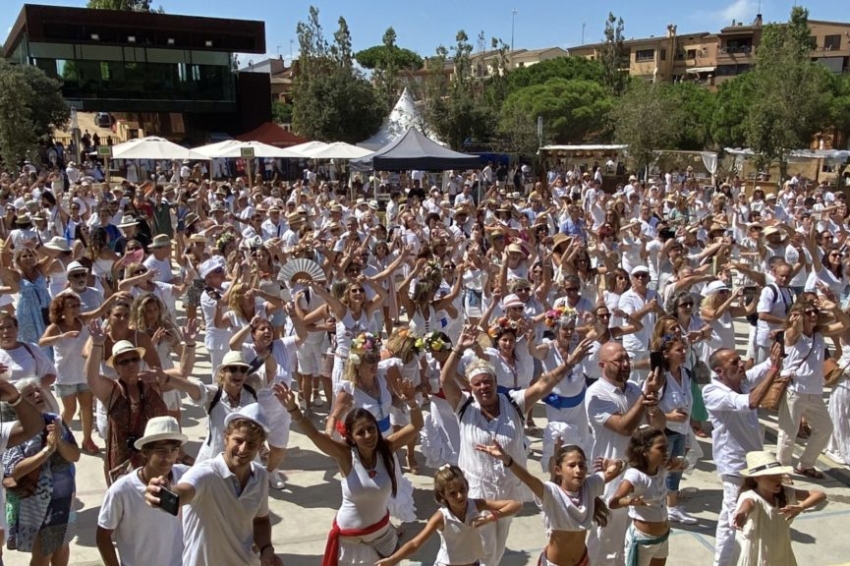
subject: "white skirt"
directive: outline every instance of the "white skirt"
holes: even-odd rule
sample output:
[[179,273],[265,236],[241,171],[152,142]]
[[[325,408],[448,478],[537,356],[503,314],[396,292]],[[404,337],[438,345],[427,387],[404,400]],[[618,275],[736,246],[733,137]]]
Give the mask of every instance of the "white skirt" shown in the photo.
[[845,376],[833,390],[828,401],[828,411],[834,427],[827,451],[840,458],[846,464],[850,464],[850,382]]
[[426,459],[426,465],[430,468],[436,469],[445,464],[457,465],[459,456],[460,434],[458,421],[447,400],[436,396],[431,396],[430,411],[425,419],[424,425],[420,433],[421,450]]

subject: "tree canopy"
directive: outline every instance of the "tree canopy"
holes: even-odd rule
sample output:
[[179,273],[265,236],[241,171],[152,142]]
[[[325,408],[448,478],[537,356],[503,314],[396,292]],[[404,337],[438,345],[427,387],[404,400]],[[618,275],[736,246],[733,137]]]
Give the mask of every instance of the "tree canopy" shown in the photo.
[[[88,0],[87,7],[91,9],[99,9],[125,11],[129,11],[148,12],[152,11],[151,0]],[[157,11],[162,12],[162,7],[159,7]]]
[[388,48],[385,44],[373,46],[355,53],[355,58],[359,65],[367,69],[374,69],[383,63],[391,62],[397,69],[418,70],[423,67],[423,58],[415,52],[411,50],[401,47]]
[[12,65],[5,60],[0,60],[0,130],[0,155],[7,164],[15,163],[34,151],[38,141],[52,134],[54,128],[64,128],[70,118],[70,109],[62,97],[59,82],[48,77],[37,67]]
[[603,67],[600,62],[578,57],[559,57],[546,60],[530,66],[512,70],[508,79],[509,89],[511,93],[528,86],[543,84],[554,78],[559,78],[569,80],[583,80],[601,83],[603,79]]

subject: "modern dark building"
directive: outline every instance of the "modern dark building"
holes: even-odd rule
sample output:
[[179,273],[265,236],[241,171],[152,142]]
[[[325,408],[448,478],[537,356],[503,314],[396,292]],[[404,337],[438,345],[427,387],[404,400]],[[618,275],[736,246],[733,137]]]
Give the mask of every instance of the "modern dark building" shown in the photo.
[[47,75],[62,80],[63,94],[72,106],[82,111],[127,113],[136,116],[139,122],[155,125],[153,133],[163,135],[184,133],[186,138],[197,138],[204,132],[225,132],[235,135],[255,128],[271,119],[270,84],[268,75],[238,72],[234,65],[234,53],[264,54],[266,50],[264,22],[175,15],[150,12],[111,11],[25,4],[22,9],[4,45],[4,56],[15,64],[39,66]]

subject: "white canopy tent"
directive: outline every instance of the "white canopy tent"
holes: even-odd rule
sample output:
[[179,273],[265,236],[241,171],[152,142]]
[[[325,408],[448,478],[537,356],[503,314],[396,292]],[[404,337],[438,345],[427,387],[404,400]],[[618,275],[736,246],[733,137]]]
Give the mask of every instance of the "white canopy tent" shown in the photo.
[[371,155],[373,152],[367,149],[342,142],[337,142],[329,144],[323,148],[308,152],[309,156],[314,159],[323,159],[346,160],[362,158]]
[[207,159],[206,157],[191,150],[160,137],[147,136],[112,146],[112,159],[145,159],[164,160]]
[[192,149],[192,151],[204,156],[204,159],[225,158],[238,158],[242,156],[242,149],[251,148],[254,150],[254,157],[261,158],[291,158],[295,159],[302,158],[302,154],[295,152],[288,148],[281,148],[259,142],[250,141],[227,140]]
[[411,128],[419,130],[431,140],[445,146],[433,132],[425,127],[425,123],[416,106],[413,98],[406,87],[388,117],[384,122],[378,132],[366,140],[357,144],[360,147],[373,151],[380,149],[404,135]]
[[310,141],[312,142],[307,142],[293,146],[288,147],[287,150],[298,154],[302,158],[312,158],[311,153],[323,149],[329,145],[327,143],[319,141]]

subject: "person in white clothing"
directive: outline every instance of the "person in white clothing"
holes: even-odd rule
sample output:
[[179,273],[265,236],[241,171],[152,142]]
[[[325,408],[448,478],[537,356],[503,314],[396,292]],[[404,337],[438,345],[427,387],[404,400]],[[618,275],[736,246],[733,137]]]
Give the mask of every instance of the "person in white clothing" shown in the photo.
[[254,461],[269,431],[269,425],[259,405],[254,403],[228,415],[225,420],[225,450],[214,458],[193,466],[175,485],[163,476],[150,478],[145,491],[145,500],[151,507],[161,507],[162,490],[167,489],[177,496],[178,508],[183,507],[184,546],[182,560],[183,566],[245,566],[257,564],[253,547],[259,549],[261,566],[283,566],[283,562],[275,553],[271,540],[271,525],[269,517],[267,471]]
[[[593,434],[592,461],[598,458],[621,459],[625,457],[631,434],[643,423],[660,430],[665,429],[666,420],[663,413],[658,407],[658,392],[662,384],[660,372],[651,372],[641,388],[629,379],[632,371],[628,354],[623,346],[615,342],[607,342],[600,347],[598,357],[603,376],[588,388],[585,400],[588,420]],[[607,527],[591,529],[587,544],[590,563],[596,566],[624,566],[624,541],[628,525],[627,514],[621,510],[610,512]],[[619,488],[619,481],[613,481],[606,486],[603,497],[608,500]]]
[[779,377],[782,361],[782,352],[779,344],[775,344],[771,350],[769,359],[747,371],[741,358],[733,349],[725,348],[716,351],[709,357],[708,364],[713,373],[712,380],[703,390],[703,397],[712,427],[713,455],[717,471],[723,484],[723,497],[721,509],[717,522],[714,566],[729,566],[735,544],[734,528],[730,524],[742,482],[741,471],[746,468],[745,459],[748,452],[762,450],[763,440],[757,410],[772,384]]
[[650,272],[646,266],[639,265],[632,268],[630,273],[631,279],[631,287],[621,295],[618,304],[618,308],[631,318],[639,320],[643,323],[643,329],[623,336],[623,345],[629,353],[631,363],[634,367],[644,361],[644,367],[633,371],[630,377],[639,383],[645,379],[648,373],[648,367],[645,362],[649,355],[648,346],[651,333],[657,318],[666,314],[659,302],[658,295],[655,291],[648,288]]
[[[493,366],[482,360],[476,360],[466,367],[466,377],[470,384],[471,394],[461,390],[455,377],[462,352],[476,344],[476,330],[472,327],[466,327],[441,372],[441,383],[447,400],[454,409],[460,425],[461,438],[459,465],[467,475],[470,483],[470,496],[476,498],[513,499],[525,501],[531,500],[531,493],[520,480],[508,472],[507,467],[475,448],[498,443],[512,460],[525,466],[527,459],[527,439],[524,433],[525,411],[546,396],[572,369],[565,363],[552,371],[543,373],[535,383],[526,388],[504,394],[497,391],[496,376]],[[509,518],[481,527],[481,535],[484,541],[485,556],[481,561],[481,566],[495,566],[499,564],[504,553],[511,522]]]
[[[116,481],[107,491],[100,508],[96,533],[96,544],[105,566],[144,566],[154,564],[165,566],[181,566],[184,545],[182,522],[179,517],[166,516],[145,504],[144,494],[148,481],[155,477],[165,477],[169,485],[178,483],[190,467],[176,463],[182,445],[187,442],[188,437],[180,432],[179,424],[173,416],[151,418],[146,425],[144,436],[135,441],[135,446],[145,458],[145,465]],[[113,544],[113,535],[118,552]]]

